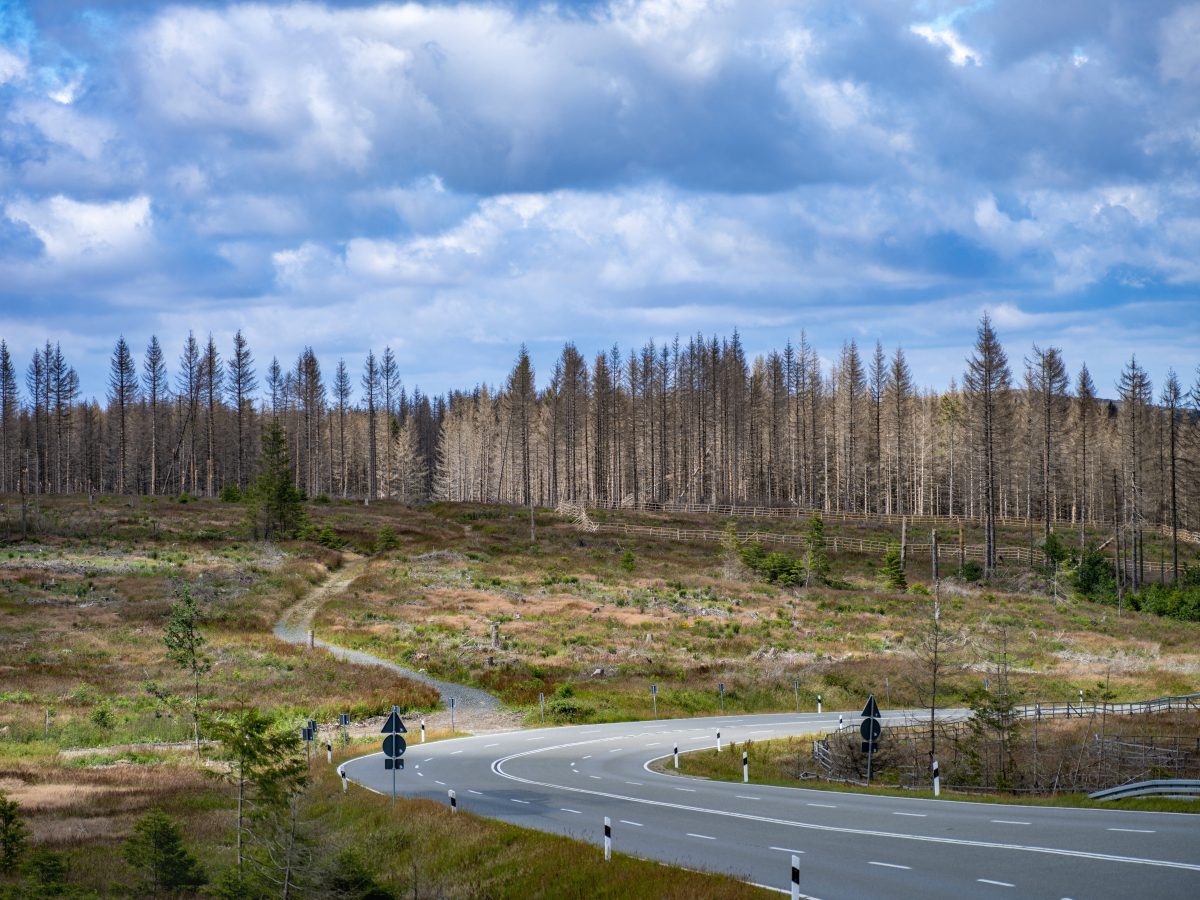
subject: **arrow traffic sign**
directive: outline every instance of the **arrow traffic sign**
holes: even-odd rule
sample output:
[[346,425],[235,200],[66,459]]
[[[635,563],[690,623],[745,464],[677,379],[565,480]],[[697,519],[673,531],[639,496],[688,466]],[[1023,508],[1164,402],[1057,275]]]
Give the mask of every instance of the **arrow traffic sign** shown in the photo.
[[879,719],[881,715],[875,697],[871,693],[861,714],[863,717],[871,719]]
[[393,706],[390,715],[381,730],[382,734],[401,734],[408,732],[400,717],[398,706]]
[[395,759],[401,757],[404,753],[406,749],[406,743],[403,737],[398,734],[389,734],[384,738],[383,745],[383,751],[385,758]]

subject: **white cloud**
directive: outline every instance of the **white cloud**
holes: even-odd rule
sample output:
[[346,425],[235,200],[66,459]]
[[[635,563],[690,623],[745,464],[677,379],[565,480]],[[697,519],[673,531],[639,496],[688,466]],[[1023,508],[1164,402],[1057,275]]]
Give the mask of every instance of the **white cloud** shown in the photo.
[[149,197],[140,196],[124,201],[94,203],[79,201],[60,194],[43,201],[18,200],[8,204],[5,211],[9,218],[26,224],[43,243],[47,259],[57,265],[72,267],[86,267],[126,261],[148,244],[151,238],[152,216]]
[[17,81],[25,77],[27,70],[27,61],[23,58],[5,47],[0,46],[0,85]]
[[980,53],[966,44],[953,27],[930,24],[917,24],[909,28],[913,33],[923,38],[933,45],[942,47],[949,51],[948,58],[952,64],[961,67],[971,64],[977,66],[982,64],[982,57]]

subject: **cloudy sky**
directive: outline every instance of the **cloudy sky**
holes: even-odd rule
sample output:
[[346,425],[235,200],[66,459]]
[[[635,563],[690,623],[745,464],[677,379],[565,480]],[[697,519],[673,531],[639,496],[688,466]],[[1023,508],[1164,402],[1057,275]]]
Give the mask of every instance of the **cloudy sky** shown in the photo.
[[649,0],[364,4],[0,0],[0,333],[23,366],[41,341],[58,340],[90,393],[102,393],[108,354],[122,332],[138,352],[156,332],[173,360],[189,328],[226,348],[240,326],[260,361],[293,358],[309,344],[330,368],[340,355],[357,368],[368,347],[396,349],[407,384],[432,391],[501,380],[524,341],[543,374],[566,339],[585,351],[738,329],[752,354],[798,339],[802,329],[828,359],[846,338],[906,348],[920,383],[941,388],[960,373],[980,313],[989,310],[1016,364],[1035,342],[1062,346],[1072,371],[1085,359],[1104,393],[1131,352],[1148,365],[1157,385],[1170,364],[1191,384],[1200,355],[1200,4],[1165,0],[837,0]]

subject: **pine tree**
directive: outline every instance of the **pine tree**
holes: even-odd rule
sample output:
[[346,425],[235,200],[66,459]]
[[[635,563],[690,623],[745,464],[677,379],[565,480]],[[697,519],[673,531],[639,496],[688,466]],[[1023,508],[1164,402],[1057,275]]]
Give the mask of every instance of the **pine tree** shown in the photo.
[[277,419],[273,419],[264,434],[258,476],[250,492],[250,513],[254,533],[266,538],[294,536],[303,521],[303,509],[300,493],[293,480],[286,433]]
[[902,559],[899,543],[890,543],[883,558],[880,573],[884,578],[885,584],[893,590],[907,590],[907,585],[904,563]]
[[185,889],[194,889],[206,884],[207,878],[197,859],[187,850],[179,826],[160,809],[152,809],[135,823],[133,834],[126,840],[123,852],[126,862],[139,873],[144,888],[153,895]]
[[184,670],[192,679],[192,714],[196,757],[200,758],[201,680],[211,669],[211,661],[204,655],[203,648],[207,642],[199,628],[201,615],[197,602],[187,585],[180,588],[176,602],[172,604],[164,633],[164,640],[168,659]]
[[1182,392],[1178,377],[1173,369],[1169,369],[1167,378],[1160,400],[1168,417],[1169,443],[1169,498],[1173,581],[1178,584],[1179,578],[1178,525],[1177,472],[1177,454],[1180,407]]
[[142,382],[150,419],[149,433],[150,441],[148,456],[149,470],[148,494],[157,494],[159,487],[158,457],[159,453],[160,407],[168,398],[168,376],[161,346],[156,336],[152,336],[146,350],[143,365]]
[[998,443],[1003,436],[1004,402],[1011,380],[1006,355],[992,327],[990,317],[985,313],[979,326],[974,354],[968,359],[968,367],[964,377],[964,387],[970,399],[977,438],[977,451],[982,458],[983,470],[983,491],[982,502],[985,524],[985,572],[989,577],[996,567],[996,523],[998,492]]
[[17,462],[20,435],[18,429],[19,417],[19,396],[15,370],[10,352],[5,341],[0,340],[0,492],[11,492],[14,488],[14,470]]
[[0,874],[10,874],[16,870],[24,853],[29,832],[22,815],[19,804],[0,791]]
[[126,493],[126,466],[128,442],[128,421],[131,408],[138,398],[138,385],[136,367],[128,345],[122,335],[118,341],[113,353],[110,368],[108,400],[116,409],[118,420],[118,447],[116,492],[120,494]]
[[811,587],[814,581],[822,584],[828,580],[830,569],[825,544],[824,526],[822,518],[819,514],[814,513],[809,521],[805,536],[805,556],[804,560],[805,576],[805,587]]
[[251,396],[259,385],[253,366],[253,357],[247,342],[240,329],[234,335],[234,350],[228,365],[229,383],[229,398],[235,410],[237,451],[236,456],[236,477],[239,490],[244,490],[248,482],[244,466],[247,438],[246,418],[251,409]]

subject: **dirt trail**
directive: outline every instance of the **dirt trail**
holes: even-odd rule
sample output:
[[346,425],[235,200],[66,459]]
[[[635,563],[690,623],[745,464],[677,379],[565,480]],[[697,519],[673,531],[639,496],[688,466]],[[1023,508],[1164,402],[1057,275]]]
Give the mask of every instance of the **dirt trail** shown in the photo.
[[[410,679],[429,685],[439,692],[445,711],[425,717],[430,727],[450,727],[449,707],[452,698],[455,702],[455,726],[458,731],[488,731],[520,727],[521,715],[504,711],[500,699],[483,690],[440,680],[369,653],[341,647],[318,638],[314,640],[315,646],[325,649],[337,659],[356,664],[382,667]],[[313,620],[322,606],[349,586],[366,567],[367,560],[353,559],[283,613],[273,630],[276,637],[291,644],[306,645]]]

